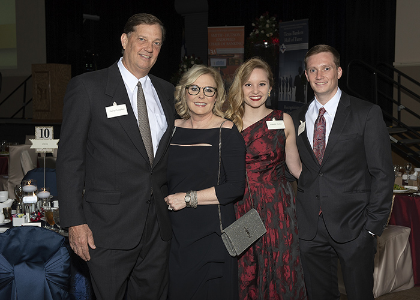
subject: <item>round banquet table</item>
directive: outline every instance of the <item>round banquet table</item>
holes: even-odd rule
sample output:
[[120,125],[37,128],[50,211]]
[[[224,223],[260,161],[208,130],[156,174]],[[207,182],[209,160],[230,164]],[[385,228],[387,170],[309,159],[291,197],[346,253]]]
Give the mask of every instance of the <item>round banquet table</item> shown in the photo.
[[413,274],[415,286],[420,286],[420,195],[404,194],[395,194],[393,208],[389,222],[389,224],[394,225],[398,225],[407,227],[411,228],[411,233],[409,238],[411,249],[412,260],[413,268]]

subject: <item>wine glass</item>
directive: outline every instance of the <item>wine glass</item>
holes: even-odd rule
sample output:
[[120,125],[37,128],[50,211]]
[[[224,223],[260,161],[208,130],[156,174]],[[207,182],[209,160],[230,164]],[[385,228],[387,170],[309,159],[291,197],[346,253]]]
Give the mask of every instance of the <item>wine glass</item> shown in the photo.
[[394,176],[395,178],[399,176],[401,176],[400,173],[400,166],[398,165],[394,165]]
[[400,166],[400,170],[401,176],[404,174],[405,170],[404,166],[400,165],[399,168]]
[[2,140],[0,146],[0,152],[6,152],[7,141],[6,140]]
[[408,162],[407,163],[405,167],[406,173],[408,175],[410,175],[411,174],[412,164]]

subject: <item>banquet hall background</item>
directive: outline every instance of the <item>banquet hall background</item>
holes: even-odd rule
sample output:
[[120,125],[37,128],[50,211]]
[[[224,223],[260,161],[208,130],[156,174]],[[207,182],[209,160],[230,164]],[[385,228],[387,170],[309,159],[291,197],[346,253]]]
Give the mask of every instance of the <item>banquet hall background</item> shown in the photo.
[[[341,63],[344,73],[338,84],[341,89],[352,94],[349,85],[357,88],[357,92],[372,102],[375,98],[371,74],[357,69],[349,79],[347,69],[350,62],[360,60],[373,67],[382,62],[393,66],[420,82],[420,34],[418,30],[420,23],[416,12],[420,11],[420,3],[416,0],[328,0],[320,1],[298,0],[183,0],[131,1],[127,0],[3,0],[15,2],[17,39],[16,44],[18,63],[16,68],[0,68],[0,141],[6,140],[13,143],[24,144],[27,135],[34,135],[34,126],[45,125],[54,127],[54,138],[60,139],[60,116],[42,120],[34,116],[32,97],[33,91],[32,64],[57,64],[71,66],[70,77],[94,70],[105,68],[118,60],[121,55],[120,35],[127,18],[135,13],[144,12],[154,14],[163,21],[166,29],[166,38],[158,59],[150,73],[169,81],[178,70],[182,55],[194,55],[207,63],[207,28],[215,26],[245,26],[245,40],[253,29],[252,22],[265,13],[275,17],[280,22],[308,19],[309,37],[309,48],[317,44],[328,44],[336,48],[341,55]],[[412,195],[397,195],[399,200],[389,224],[412,227],[410,238],[416,287],[420,286],[420,237],[419,223],[420,205],[420,196],[415,206]],[[413,118],[397,105],[380,98],[378,103],[384,112],[396,117],[400,115],[407,126],[418,132],[420,128],[419,119]],[[394,86],[380,82],[378,87],[386,96],[393,97],[398,93]],[[393,153],[393,164],[405,165],[408,160],[397,153]],[[420,115],[419,99],[409,104]],[[420,86],[414,86],[413,90],[420,95]],[[395,73],[388,70],[383,72],[392,77]],[[29,102],[24,109],[19,110],[24,102]],[[5,100],[14,90],[18,90],[9,99]],[[393,124],[387,120],[387,125]]]
[[[309,47],[322,43],[331,45],[339,51],[344,72],[339,84],[341,89],[347,92],[347,64],[356,59],[373,66],[381,62],[395,66],[420,82],[419,56],[418,51],[420,40],[415,29],[419,24],[415,13],[420,4],[415,0],[400,0],[340,1],[328,0],[317,2],[306,0],[289,1],[247,0],[166,0],[145,2],[139,1],[106,1],[92,0],[88,1],[18,0],[4,0],[15,4],[16,37],[17,68],[0,68],[3,79],[0,91],[0,140],[13,141],[23,143],[25,134],[33,134],[33,129],[25,125],[38,117],[33,115],[33,103],[29,103],[22,109],[22,102],[29,102],[32,98],[33,80],[30,76],[33,64],[63,64],[71,67],[70,77],[89,71],[107,67],[119,59],[121,53],[120,36],[126,19],[136,12],[146,12],[157,15],[166,26],[167,33],[165,44],[151,73],[169,81],[176,72],[183,54],[194,55],[207,63],[207,28],[214,26],[244,26],[246,41],[253,28],[252,22],[266,12],[280,22],[308,19],[309,37]],[[366,98],[374,102],[372,79],[368,73],[362,73],[357,70],[350,80],[351,85],[357,87],[357,91]],[[390,102],[380,100],[379,105],[387,112],[395,115],[399,109]],[[49,123],[54,123],[55,135],[59,138],[60,116],[55,119],[51,117]],[[380,84],[379,89],[390,96],[395,92],[391,86]],[[417,120],[403,112],[409,126],[416,126]],[[392,77],[392,72],[384,71]]]
[[[341,54],[342,66],[346,66],[352,59],[361,59],[372,66],[381,61],[392,64],[395,56],[396,0],[384,1],[377,0],[365,1],[336,1],[330,0],[318,2],[303,0],[293,1],[241,0],[172,0],[150,1],[146,4],[142,1],[106,1],[92,0],[88,1],[18,0],[16,4],[18,66],[16,70],[0,69],[3,75],[3,89],[0,95],[0,102],[31,73],[31,64],[53,63],[71,65],[71,77],[95,69],[99,69],[109,66],[121,56],[120,35],[127,17],[138,12],[146,12],[157,15],[166,26],[167,33],[165,44],[151,73],[168,81],[177,70],[182,54],[199,56],[203,62],[207,62],[207,26],[245,26],[245,37],[249,36],[252,29],[251,23],[258,17],[267,12],[281,22],[303,19],[309,19],[309,46],[322,43],[334,46]],[[8,118],[17,108],[10,100],[0,106],[0,118]],[[356,77],[355,82],[369,98],[371,95],[370,82]],[[32,118],[30,103],[26,110],[26,118]],[[99,20],[85,19],[84,15],[98,16]],[[346,90],[345,76],[340,83],[341,89]],[[195,15],[200,16],[191,23],[186,21]],[[29,85],[27,98],[31,96],[31,86]],[[392,108],[387,102],[387,110],[391,112]],[[0,139],[7,139],[2,132]]]

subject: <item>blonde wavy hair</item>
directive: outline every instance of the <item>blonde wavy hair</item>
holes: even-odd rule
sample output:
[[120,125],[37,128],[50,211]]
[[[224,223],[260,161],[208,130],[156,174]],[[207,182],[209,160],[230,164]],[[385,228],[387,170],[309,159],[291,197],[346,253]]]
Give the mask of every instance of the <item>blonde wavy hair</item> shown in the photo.
[[218,116],[224,118],[224,113],[222,107],[226,97],[226,94],[223,81],[219,71],[211,67],[208,67],[204,65],[195,65],[183,75],[175,89],[174,95],[175,99],[175,108],[178,114],[181,118],[185,120],[190,118],[190,114],[186,99],[186,92],[187,94],[186,86],[193,84],[200,76],[207,74],[211,75],[215,81],[217,90],[216,95],[216,99],[215,104],[213,108],[213,114]]
[[230,88],[227,99],[227,109],[225,113],[225,117],[235,123],[239,131],[242,131],[243,127],[243,118],[245,110],[244,96],[242,87],[248,80],[253,70],[257,68],[262,69],[266,71],[269,82],[270,87],[274,86],[274,81],[272,72],[270,67],[265,61],[258,57],[253,57],[245,62],[236,70],[234,79]]

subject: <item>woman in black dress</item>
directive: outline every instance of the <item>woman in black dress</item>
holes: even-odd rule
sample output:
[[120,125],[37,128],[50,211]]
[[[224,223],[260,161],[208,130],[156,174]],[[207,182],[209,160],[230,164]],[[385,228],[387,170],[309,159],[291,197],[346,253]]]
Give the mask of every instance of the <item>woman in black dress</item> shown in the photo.
[[[176,88],[175,94],[177,114],[182,118],[175,121],[175,131],[169,148],[168,171],[169,196],[165,198],[171,217],[173,232],[169,262],[170,279],[168,300],[217,299],[238,300],[237,281],[237,259],[229,255],[221,238],[218,204],[220,204],[223,229],[235,221],[234,202],[243,195],[245,184],[245,147],[243,138],[233,123],[224,119],[221,109],[225,98],[225,92],[220,74],[213,68],[197,65],[184,74]],[[218,185],[219,165],[219,135],[221,131],[221,156],[220,179]]]

